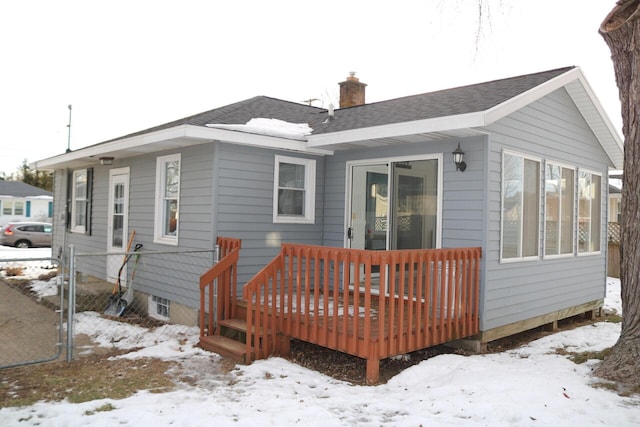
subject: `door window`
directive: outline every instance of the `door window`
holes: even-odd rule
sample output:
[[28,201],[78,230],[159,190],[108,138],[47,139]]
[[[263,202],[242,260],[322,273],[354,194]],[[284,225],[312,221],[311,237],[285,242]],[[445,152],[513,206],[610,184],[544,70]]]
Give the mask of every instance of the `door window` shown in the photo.
[[414,249],[434,248],[439,246],[438,218],[439,214],[439,159],[414,160],[351,166],[351,213],[348,225],[348,233],[349,247],[369,250]]

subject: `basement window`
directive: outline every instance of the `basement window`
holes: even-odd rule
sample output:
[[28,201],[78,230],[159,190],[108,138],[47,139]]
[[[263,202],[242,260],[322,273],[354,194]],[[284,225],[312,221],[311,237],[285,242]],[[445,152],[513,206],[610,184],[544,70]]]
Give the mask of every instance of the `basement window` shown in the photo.
[[163,321],[170,321],[170,300],[154,295],[149,295],[149,316],[155,319]]

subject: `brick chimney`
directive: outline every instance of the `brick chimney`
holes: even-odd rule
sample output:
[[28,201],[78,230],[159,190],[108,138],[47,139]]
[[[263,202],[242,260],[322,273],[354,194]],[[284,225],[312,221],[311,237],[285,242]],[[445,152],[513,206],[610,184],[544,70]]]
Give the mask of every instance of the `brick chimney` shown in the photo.
[[367,85],[363,83],[362,84],[356,76],[355,78],[355,72],[350,72],[345,81],[339,83],[340,89],[340,96],[339,107],[342,108],[363,105],[365,104],[365,89]]

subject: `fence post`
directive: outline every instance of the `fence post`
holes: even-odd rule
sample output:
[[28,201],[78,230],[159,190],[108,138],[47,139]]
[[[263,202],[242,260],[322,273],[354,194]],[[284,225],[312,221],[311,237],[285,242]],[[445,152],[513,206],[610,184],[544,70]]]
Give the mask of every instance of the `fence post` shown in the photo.
[[75,290],[76,286],[76,280],[75,249],[74,245],[69,245],[69,282],[67,310],[67,337],[66,358],[67,362],[71,362],[73,357],[73,348],[74,344],[73,333],[73,323],[75,308],[75,300],[76,294]]

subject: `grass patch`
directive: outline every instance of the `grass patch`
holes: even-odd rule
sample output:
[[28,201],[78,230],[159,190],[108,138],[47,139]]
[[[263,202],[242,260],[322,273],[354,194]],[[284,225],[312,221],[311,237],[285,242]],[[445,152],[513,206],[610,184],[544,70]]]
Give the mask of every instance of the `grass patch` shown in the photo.
[[608,315],[605,321],[607,322],[614,323],[621,323],[622,321],[622,316],[615,314],[611,315]]
[[91,410],[85,411],[84,415],[93,415],[99,412],[106,412],[111,411],[116,409],[116,407],[110,403],[101,406],[93,410]]
[[[59,362],[8,369],[0,371],[0,407],[19,406],[27,406],[39,401],[60,401],[66,398],[69,402],[78,403],[99,399],[120,399],[125,398],[141,390],[150,390],[156,392],[166,392],[174,389],[174,384],[167,372],[172,363],[153,358],[108,360],[114,353],[99,355],[93,355],[70,363]],[[105,406],[102,410],[112,410]]]
[[19,266],[15,267],[8,267],[3,270],[5,275],[5,276],[9,277],[22,276],[24,272],[24,271],[23,267]]
[[573,362],[577,364],[581,364],[586,362],[589,360],[598,360],[602,361],[610,352],[612,348],[607,348],[600,351],[575,352],[571,352],[564,349],[556,349],[556,354],[567,356]]

